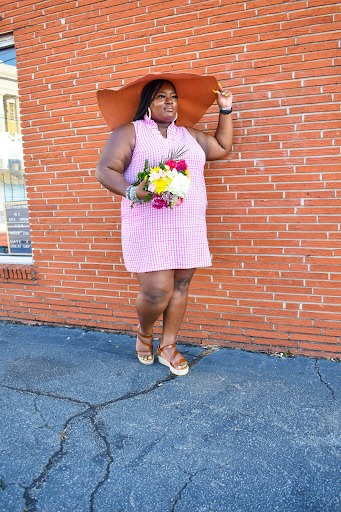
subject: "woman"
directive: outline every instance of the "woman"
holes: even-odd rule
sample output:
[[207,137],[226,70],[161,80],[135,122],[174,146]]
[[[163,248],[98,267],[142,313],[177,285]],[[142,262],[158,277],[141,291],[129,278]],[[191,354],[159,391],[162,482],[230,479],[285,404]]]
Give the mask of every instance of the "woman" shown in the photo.
[[[116,91],[100,91],[98,97],[100,108],[109,125],[114,129],[105,146],[96,170],[96,176],[102,185],[112,192],[122,196],[122,245],[125,264],[128,271],[135,272],[140,288],[136,303],[136,307],[139,320],[136,348],[139,361],[146,365],[154,363],[152,331],[155,322],[163,313],[163,333],[161,342],[157,350],[159,362],[169,367],[171,372],[177,375],[188,374],[188,365],[184,357],[177,352],[175,342],[187,305],[189,285],[197,267],[211,266],[211,260],[207,242],[205,213],[207,201],[203,172],[205,161],[219,159],[225,156],[232,147],[232,97],[213,77],[182,74],[163,74],[159,75],[148,75]],[[145,181],[132,188],[138,172],[143,170],[146,158],[151,168],[174,152],[182,150],[186,152],[182,156],[186,161],[191,181],[189,193],[181,205],[171,208],[155,209],[149,202],[143,203],[148,194],[144,189]],[[214,136],[193,128],[193,124],[199,120],[216,97],[220,110],[218,125]],[[173,124],[179,115],[177,125]],[[140,100],[137,108],[136,98]]]

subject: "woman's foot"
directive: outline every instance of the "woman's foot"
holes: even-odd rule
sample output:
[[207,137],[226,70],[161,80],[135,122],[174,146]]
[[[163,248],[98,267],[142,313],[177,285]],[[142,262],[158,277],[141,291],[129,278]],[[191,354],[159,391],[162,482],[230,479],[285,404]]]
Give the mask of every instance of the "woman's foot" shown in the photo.
[[145,365],[150,365],[154,363],[153,344],[153,340],[152,335],[144,335],[139,331],[140,325],[138,325],[137,330],[137,335],[136,346],[137,356],[140,362]]
[[179,376],[186,375],[189,370],[188,364],[184,357],[177,351],[175,344],[171,344],[162,347],[159,345],[157,350],[159,363],[169,367],[170,371],[174,374]]

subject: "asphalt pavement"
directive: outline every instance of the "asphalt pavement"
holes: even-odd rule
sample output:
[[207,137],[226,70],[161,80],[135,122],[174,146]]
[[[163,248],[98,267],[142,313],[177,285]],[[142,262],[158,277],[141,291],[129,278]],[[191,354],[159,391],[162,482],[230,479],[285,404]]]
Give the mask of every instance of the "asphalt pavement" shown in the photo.
[[222,348],[182,345],[181,350],[191,365],[186,377],[175,377],[162,365],[143,366],[136,358],[134,338],[128,335],[69,328],[0,323],[0,512],[332,512],[341,511],[341,420],[340,416],[341,364],[337,361],[297,357],[283,357]]

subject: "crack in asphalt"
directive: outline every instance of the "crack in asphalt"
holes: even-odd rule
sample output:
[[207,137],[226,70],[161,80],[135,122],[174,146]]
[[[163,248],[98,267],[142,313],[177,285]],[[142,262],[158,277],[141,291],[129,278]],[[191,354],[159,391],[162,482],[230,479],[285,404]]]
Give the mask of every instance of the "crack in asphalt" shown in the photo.
[[[37,506],[38,501],[35,495],[48,479],[54,469],[68,452],[67,445],[71,435],[72,428],[75,424],[87,419],[89,423],[91,434],[100,453],[107,458],[107,462],[104,476],[96,485],[90,496],[89,505],[89,512],[94,512],[96,494],[109,478],[111,467],[114,462],[111,446],[104,422],[98,417],[98,412],[107,408],[116,403],[149,394],[167,382],[174,380],[177,376],[170,372],[167,376],[157,381],[146,389],[126,393],[119,397],[96,404],[51,392],[27,388],[17,387],[0,384],[0,388],[3,388],[25,394],[36,396],[34,403],[35,410],[39,413],[42,419],[46,424],[42,428],[48,425],[41,412],[38,408],[36,402],[39,396],[42,396],[75,404],[87,409],[79,411],[68,418],[63,427],[60,437],[60,442],[58,450],[51,456],[39,475],[35,477],[28,486],[21,486],[24,490],[25,512],[38,512]],[[188,364],[191,369],[194,366],[204,357],[220,349],[217,347],[210,347],[205,349]]]
[[170,512],[174,512],[177,504],[182,498],[182,494],[190,483],[192,483],[193,478],[199,473],[204,471],[206,470],[205,468],[193,474],[187,472],[180,467],[178,463],[177,464],[178,466],[181,471],[185,474],[189,475],[189,479],[180,490],[171,500],[171,507]]
[[[170,512],[175,512],[175,508],[177,504],[182,498],[182,494],[190,483],[192,483],[194,477],[199,474],[206,471],[218,470],[228,466],[235,462],[237,462],[246,457],[239,457],[239,458],[228,462],[219,466],[214,467],[206,468],[199,470],[193,474],[185,470],[176,462],[179,469],[185,474],[189,476],[189,479],[175,496],[171,500],[171,507]],[[211,511],[210,505],[208,502],[206,495],[205,498],[210,509]]]
[[90,402],[79,400],[71,397],[60,395],[60,394],[42,390],[38,390],[30,388],[22,387],[16,387],[7,385],[0,383],[0,388],[8,389],[9,390],[18,392],[24,394],[32,395],[37,397],[42,396],[72,403],[78,405],[83,406],[91,406]]
[[15,482],[11,482],[7,484],[5,484],[4,479],[4,475],[1,475],[0,473],[0,490],[4,491],[9,487],[14,486],[18,486],[19,488],[24,489],[23,485],[19,483]]
[[4,476],[0,474],[0,488],[1,490],[5,490],[8,485],[5,485],[4,480]]
[[[94,510],[95,497],[100,488],[104,485],[109,478],[110,474],[111,466],[113,464],[114,460],[111,449],[111,447],[106,430],[104,422],[98,417],[96,425],[96,416],[90,420],[93,425],[93,427],[100,438],[103,442],[105,446],[105,454],[108,460],[107,462],[106,469],[104,476],[97,484],[90,496],[90,503],[89,512],[93,512]],[[95,414],[97,415],[97,411]]]
[[73,425],[82,420],[81,416],[85,415],[84,411],[75,414],[68,419],[65,424],[62,432],[60,435],[60,445],[58,449],[50,458],[40,474],[35,478],[33,480],[29,486],[26,486],[23,497],[25,502],[25,512],[37,512],[37,505],[38,501],[34,496],[34,492],[38,491],[47,480],[54,468],[68,452],[68,451],[65,447],[70,436]]
[[325,507],[329,506],[335,499],[338,502],[334,504],[336,505],[334,506],[339,506],[340,504],[340,499],[339,494],[335,494],[337,495],[332,496],[330,500],[325,504]]
[[204,496],[208,507],[209,508],[209,512],[216,512],[216,510],[212,509],[207,497],[203,489],[202,491]]
[[[148,394],[164,384],[177,378],[179,378],[170,372],[167,376],[157,381],[149,387],[141,391],[129,392],[125,394],[118,398],[109,400],[97,405],[96,407],[98,410],[102,410],[106,408],[110,405],[117,403],[121,401],[141,396]],[[189,368],[192,368],[194,366],[204,357],[211,354],[219,349],[215,347],[211,347],[204,350],[189,363],[188,364]]]
[[320,368],[317,365],[318,359],[315,359],[315,362],[314,367],[316,370],[316,372],[322,384],[323,383],[328,388],[332,395],[332,397],[334,401],[336,400],[334,391],[329,384],[325,381],[324,381],[320,372]]
[[41,426],[37,427],[40,428],[51,428],[51,427],[47,422],[43,416],[43,415],[42,411],[39,410],[36,402],[39,397],[38,396],[33,400],[34,407],[37,413],[40,415],[41,419],[45,424]]

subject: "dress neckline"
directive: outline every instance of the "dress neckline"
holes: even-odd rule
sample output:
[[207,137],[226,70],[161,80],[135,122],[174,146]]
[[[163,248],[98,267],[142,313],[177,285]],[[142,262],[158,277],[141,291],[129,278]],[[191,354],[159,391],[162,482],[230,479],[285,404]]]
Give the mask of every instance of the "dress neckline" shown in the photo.
[[148,117],[146,113],[143,119],[146,124],[152,131],[156,136],[161,137],[164,141],[174,142],[176,138],[176,132],[177,128],[173,120],[169,127],[168,125],[167,132],[167,137],[163,137],[162,133],[160,131],[156,122]]

